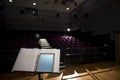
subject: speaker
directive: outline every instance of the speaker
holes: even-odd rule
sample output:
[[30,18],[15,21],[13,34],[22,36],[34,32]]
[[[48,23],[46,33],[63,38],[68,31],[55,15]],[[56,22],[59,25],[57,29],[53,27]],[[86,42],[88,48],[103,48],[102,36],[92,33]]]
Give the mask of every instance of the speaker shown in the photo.
[[24,14],[24,10],[20,10],[20,13],[23,14]]
[[58,13],[57,12],[56,17],[59,17],[61,15]]
[[84,15],[87,19],[89,17],[88,13],[84,13]]

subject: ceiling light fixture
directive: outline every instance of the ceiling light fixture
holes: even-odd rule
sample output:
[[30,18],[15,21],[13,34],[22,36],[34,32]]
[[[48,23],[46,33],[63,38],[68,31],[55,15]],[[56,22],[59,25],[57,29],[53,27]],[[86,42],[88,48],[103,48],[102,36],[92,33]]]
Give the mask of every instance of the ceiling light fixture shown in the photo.
[[70,10],[70,8],[66,8],[66,10]]
[[36,4],[37,3],[33,3],[34,7]]
[[67,31],[70,32],[71,31],[70,28],[67,28]]
[[9,0],[9,2],[13,2],[13,0]]

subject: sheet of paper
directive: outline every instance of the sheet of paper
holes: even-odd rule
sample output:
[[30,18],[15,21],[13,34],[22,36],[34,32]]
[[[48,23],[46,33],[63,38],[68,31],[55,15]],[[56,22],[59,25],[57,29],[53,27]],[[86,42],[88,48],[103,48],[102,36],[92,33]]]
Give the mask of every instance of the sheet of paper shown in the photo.
[[17,57],[14,65],[12,71],[21,71],[36,72],[52,72],[59,73],[60,56],[60,49],[44,49],[32,48],[34,49],[26,48],[21,48]]
[[40,49],[33,49],[21,48],[16,60],[16,61],[12,70],[13,71],[34,71],[35,70],[36,60],[39,50]]

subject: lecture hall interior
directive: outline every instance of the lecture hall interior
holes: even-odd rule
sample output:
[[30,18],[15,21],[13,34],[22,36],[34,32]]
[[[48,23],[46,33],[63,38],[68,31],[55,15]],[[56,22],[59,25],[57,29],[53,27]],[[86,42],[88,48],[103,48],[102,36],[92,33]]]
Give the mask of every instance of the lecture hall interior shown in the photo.
[[[0,80],[39,80],[39,76],[42,78],[41,80],[120,80],[120,0],[0,0]],[[11,71],[16,60],[19,52],[21,48],[28,48],[49,49],[53,48],[60,49],[60,62],[59,66],[60,70],[59,73],[42,73],[39,75],[36,72],[31,72],[19,71],[11,72]],[[43,42],[42,44],[42,40],[44,40]]]

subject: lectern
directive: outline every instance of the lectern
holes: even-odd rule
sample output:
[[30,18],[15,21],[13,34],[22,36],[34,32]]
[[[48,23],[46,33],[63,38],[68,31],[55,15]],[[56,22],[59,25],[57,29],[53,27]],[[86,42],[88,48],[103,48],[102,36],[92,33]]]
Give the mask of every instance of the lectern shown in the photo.
[[24,71],[33,72],[37,72],[38,74],[38,79],[41,80],[42,80],[41,76],[39,75],[42,73],[59,73],[59,69],[60,57],[60,49],[44,49],[32,48],[34,49],[26,48],[21,48],[17,57],[15,63],[13,67],[12,72],[15,71]]

